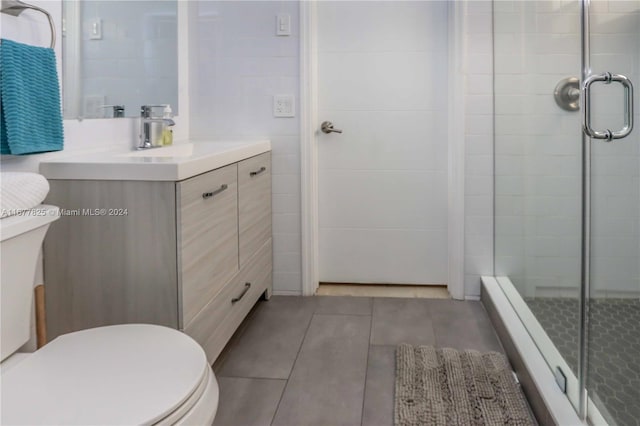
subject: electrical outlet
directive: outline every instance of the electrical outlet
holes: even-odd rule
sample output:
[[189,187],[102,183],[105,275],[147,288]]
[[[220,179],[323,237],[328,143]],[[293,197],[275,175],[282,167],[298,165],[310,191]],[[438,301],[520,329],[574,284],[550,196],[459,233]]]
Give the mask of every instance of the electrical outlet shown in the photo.
[[104,117],[105,113],[105,109],[101,108],[102,106],[106,104],[106,96],[102,95],[87,95],[84,99],[84,111],[83,118],[100,118]]
[[273,99],[273,111],[274,117],[295,117],[294,95],[275,95]]

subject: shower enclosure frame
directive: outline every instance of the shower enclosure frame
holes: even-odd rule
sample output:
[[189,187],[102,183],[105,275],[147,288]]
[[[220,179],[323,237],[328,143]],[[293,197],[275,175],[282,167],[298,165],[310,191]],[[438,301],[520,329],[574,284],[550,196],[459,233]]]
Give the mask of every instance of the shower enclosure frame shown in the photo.
[[[578,367],[578,379],[579,395],[578,413],[582,420],[587,420],[588,400],[586,381],[588,370],[587,357],[588,331],[589,319],[588,310],[590,294],[590,275],[591,241],[590,231],[591,223],[590,205],[591,201],[591,140],[583,129],[581,133],[582,149],[582,176],[581,213],[582,217],[581,226],[581,269],[579,315],[580,327]],[[586,98],[584,94],[584,82],[591,73],[590,60],[590,0],[580,0],[581,67],[580,90],[580,108],[584,111]]]

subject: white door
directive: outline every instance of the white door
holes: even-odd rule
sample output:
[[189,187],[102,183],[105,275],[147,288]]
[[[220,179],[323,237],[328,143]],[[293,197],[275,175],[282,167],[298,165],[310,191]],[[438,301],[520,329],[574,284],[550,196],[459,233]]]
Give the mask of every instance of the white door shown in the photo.
[[343,133],[319,133],[319,273],[321,282],[409,284],[447,284],[447,278],[447,6],[446,1],[400,2],[345,2],[318,2],[318,124],[328,120]]

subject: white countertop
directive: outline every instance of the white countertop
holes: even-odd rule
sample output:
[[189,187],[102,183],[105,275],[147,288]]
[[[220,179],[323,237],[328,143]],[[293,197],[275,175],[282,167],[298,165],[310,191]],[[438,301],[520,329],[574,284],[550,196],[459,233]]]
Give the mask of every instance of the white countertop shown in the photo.
[[271,150],[270,140],[259,140],[257,141],[197,141],[177,143],[171,146],[138,151],[107,151],[77,154],[40,162],[40,173],[49,179],[110,180],[178,181],[258,155]]

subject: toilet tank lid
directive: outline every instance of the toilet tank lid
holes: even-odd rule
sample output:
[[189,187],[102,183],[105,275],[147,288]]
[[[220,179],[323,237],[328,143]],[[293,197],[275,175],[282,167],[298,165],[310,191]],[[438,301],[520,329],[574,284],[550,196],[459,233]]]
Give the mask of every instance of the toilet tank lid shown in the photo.
[[60,210],[57,206],[46,205],[42,204],[30,209],[22,210],[17,214],[0,219],[0,241],[4,241],[37,228],[48,224],[56,220],[60,217]]
[[34,425],[57,424],[71,425],[104,424],[154,424],[181,406],[196,390],[210,368],[203,350],[192,338],[176,330],[165,327],[145,324],[129,324],[96,328],[63,335],[48,344],[2,376],[2,424],[29,424]]

